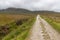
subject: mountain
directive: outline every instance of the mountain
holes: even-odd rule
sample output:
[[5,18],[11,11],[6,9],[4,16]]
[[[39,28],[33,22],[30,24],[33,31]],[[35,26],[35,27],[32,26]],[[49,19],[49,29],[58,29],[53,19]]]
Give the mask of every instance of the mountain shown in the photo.
[[30,10],[23,9],[19,8],[21,9],[17,8],[6,8],[8,9],[4,9],[0,10],[0,12],[3,11],[15,11],[26,12]]
[[48,11],[31,11],[26,9],[18,8],[6,8],[8,9],[4,9],[0,10],[0,13],[5,13],[3,12],[14,14],[19,13],[17,14],[24,13],[32,13],[36,14],[43,13],[56,13],[58,12]]

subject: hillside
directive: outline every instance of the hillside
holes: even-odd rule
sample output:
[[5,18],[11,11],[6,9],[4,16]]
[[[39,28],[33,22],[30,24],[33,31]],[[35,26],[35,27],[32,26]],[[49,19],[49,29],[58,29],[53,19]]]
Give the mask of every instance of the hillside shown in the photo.
[[0,10],[0,14],[2,13],[6,13],[10,14],[8,13],[13,14],[17,14],[15,13],[19,14],[24,13],[25,14],[29,13],[32,14],[30,13],[36,14],[47,13],[59,13],[59,12],[47,11],[31,11],[26,9],[18,8],[6,8],[8,9],[4,9]]

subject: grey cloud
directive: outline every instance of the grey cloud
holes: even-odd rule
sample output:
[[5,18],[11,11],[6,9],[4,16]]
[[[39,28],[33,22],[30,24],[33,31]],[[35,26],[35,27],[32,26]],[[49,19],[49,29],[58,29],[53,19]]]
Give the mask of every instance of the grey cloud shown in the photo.
[[4,9],[10,7],[23,8],[31,10],[49,10],[56,11],[60,11],[60,0],[0,0],[0,9]]

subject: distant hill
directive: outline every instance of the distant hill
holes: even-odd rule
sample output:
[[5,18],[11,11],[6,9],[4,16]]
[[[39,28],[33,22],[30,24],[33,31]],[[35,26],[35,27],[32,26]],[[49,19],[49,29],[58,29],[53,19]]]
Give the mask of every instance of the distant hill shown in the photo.
[[7,13],[14,14],[18,13],[16,14],[27,13],[32,13],[36,14],[45,13],[56,13],[58,12],[48,11],[31,11],[26,9],[18,8],[6,8],[8,9],[4,9],[0,10],[0,13],[5,13],[6,12]]
[[18,11],[22,12],[26,12],[30,10],[23,9],[19,8],[21,9],[17,8],[6,8],[8,9],[4,9],[0,10],[0,12],[3,11],[17,11],[20,12]]

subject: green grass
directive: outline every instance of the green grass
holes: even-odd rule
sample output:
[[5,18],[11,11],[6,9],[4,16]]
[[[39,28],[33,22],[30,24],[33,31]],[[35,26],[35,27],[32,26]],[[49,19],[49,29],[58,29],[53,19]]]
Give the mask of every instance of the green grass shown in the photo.
[[11,39],[16,40],[25,40],[25,39],[28,35],[29,31],[35,20],[35,18],[32,18],[30,19],[21,25],[17,27],[19,28],[17,28],[4,37],[2,40],[13,40]]
[[47,17],[48,16],[42,16],[42,18],[44,18],[48,23],[52,25],[52,27],[58,31],[60,34],[60,23],[57,22],[52,19]]
[[[4,38],[2,37],[5,37],[10,34],[12,35],[16,33],[15,32],[17,33],[21,31],[16,32],[16,31],[13,30],[19,30],[17,29],[22,30],[23,30],[22,27],[26,27],[27,25],[29,27],[31,25],[28,25],[34,21],[31,19],[34,19],[35,15],[29,14],[0,14],[0,40]],[[22,24],[24,26],[21,27]],[[18,25],[16,24],[19,23]],[[29,21],[28,22],[28,20],[29,20]],[[31,22],[31,20],[32,20],[32,21]],[[19,29],[20,28],[22,29]],[[11,34],[11,32],[12,32],[12,33]],[[13,32],[14,32],[14,33],[13,34]]]

